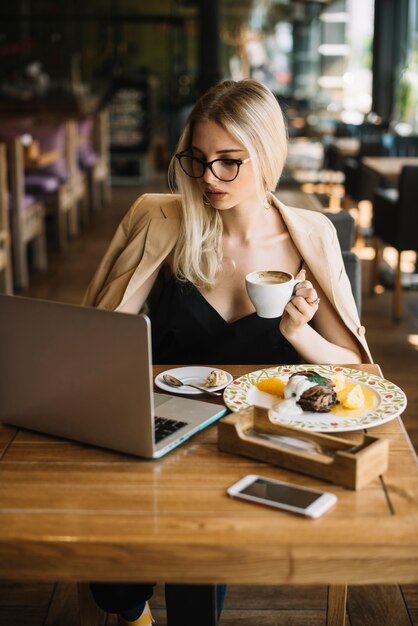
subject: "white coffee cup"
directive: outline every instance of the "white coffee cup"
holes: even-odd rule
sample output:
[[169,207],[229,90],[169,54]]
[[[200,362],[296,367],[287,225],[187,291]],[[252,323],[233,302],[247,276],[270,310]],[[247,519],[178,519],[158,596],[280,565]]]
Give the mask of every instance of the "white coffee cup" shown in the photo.
[[276,318],[282,315],[286,305],[291,299],[295,285],[303,281],[294,278],[294,276],[288,272],[271,270],[261,270],[249,273],[246,277],[246,287],[248,295],[256,310],[258,316],[265,318]]

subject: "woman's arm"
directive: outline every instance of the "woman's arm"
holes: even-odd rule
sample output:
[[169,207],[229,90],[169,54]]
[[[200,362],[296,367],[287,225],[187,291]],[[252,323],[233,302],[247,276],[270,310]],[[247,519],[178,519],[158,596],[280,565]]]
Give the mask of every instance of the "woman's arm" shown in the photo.
[[[289,341],[299,354],[302,360],[308,363],[327,363],[350,364],[361,363],[361,352],[355,340],[318,285],[315,289],[309,279],[305,280],[297,286],[294,297],[287,305],[280,324],[280,329],[285,338]],[[301,279],[305,278],[305,269],[296,276]],[[314,318],[313,327],[308,323]],[[319,297],[320,303],[313,302]]]

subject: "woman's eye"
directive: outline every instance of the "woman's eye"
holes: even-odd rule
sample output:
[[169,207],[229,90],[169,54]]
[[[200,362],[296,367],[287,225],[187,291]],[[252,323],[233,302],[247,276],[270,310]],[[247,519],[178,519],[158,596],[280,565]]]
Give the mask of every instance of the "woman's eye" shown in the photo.
[[234,166],[236,163],[236,161],[231,159],[222,159],[221,161],[222,165],[227,166]]

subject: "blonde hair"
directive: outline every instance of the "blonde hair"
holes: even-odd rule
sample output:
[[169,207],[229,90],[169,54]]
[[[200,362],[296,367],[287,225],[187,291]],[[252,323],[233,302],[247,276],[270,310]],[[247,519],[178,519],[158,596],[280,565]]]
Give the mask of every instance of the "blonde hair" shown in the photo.
[[[190,148],[194,127],[198,122],[210,120],[217,123],[248,151],[257,183],[257,192],[261,203],[268,192],[275,190],[284,166],[287,154],[287,133],[281,109],[275,97],[269,89],[257,81],[248,79],[240,81],[225,81],[209,89],[197,102],[186,122],[175,152],[182,152]],[[169,184],[173,190],[176,186],[182,197],[183,218],[181,232],[174,251],[174,272],[179,279],[189,281],[200,287],[208,287],[213,286],[222,263],[222,222],[218,212],[211,206],[204,203],[204,198],[195,179],[189,177],[184,173],[174,156],[169,164]]]

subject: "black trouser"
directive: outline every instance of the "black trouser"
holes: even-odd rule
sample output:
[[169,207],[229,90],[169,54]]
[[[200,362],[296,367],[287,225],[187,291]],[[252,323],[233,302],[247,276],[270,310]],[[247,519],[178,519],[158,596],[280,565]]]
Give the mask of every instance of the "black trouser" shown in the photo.
[[[166,584],[165,590],[167,617],[168,626],[215,626],[221,614],[226,590],[226,585],[174,585]],[[95,600],[99,607],[109,613],[117,613],[124,616],[138,607],[139,616],[146,601],[150,599],[153,593],[154,584],[102,583],[92,583],[90,587]]]

